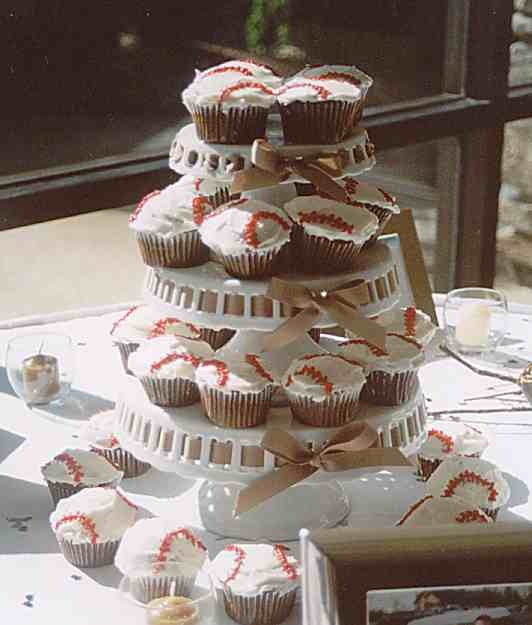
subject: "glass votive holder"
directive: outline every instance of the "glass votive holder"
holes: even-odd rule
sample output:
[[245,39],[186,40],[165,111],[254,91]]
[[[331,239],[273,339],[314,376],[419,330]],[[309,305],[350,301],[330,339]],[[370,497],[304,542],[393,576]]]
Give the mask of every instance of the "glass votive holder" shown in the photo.
[[478,287],[456,289],[449,292],[444,303],[443,313],[444,329],[449,346],[462,354],[480,354],[495,350],[499,345],[506,334],[508,313],[508,306],[506,297],[500,292],[494,289]]
[[8,378],[14,391],[22,399],[29,405],[42,405],[63,399],[69,394],[72,382],[74,370],[74,352],[72,340],[69,336],[52,333],[32,334],[13,337],[8,343],[5,364]]

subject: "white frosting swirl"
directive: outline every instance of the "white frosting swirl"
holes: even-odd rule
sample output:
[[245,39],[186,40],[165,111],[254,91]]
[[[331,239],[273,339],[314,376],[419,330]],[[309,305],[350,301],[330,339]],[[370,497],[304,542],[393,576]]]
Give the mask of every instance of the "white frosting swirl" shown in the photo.
[[429,459],[441,460],[456,455],[472,456],[482,454],[489,443],[488,438],[481,432],[464,424],[458,423],[445,423],[429,429],[427,438],[419,450],[419,455]]
[[209,572],[215,587],[226,587],[236,594],[242,595],[253,596],[263,592],[272,591],[288,592],[298,586],[301,572],[298,561],[291,554],[289,549],[282,545],[258,544],[233,544],[227,546],[218,554],[209,567]]
[[373,83],[373,79],[361,70],[354,66],[342,65],[320,65],[318,66],[307,66],[294,75],[294,79],[302,79],[324,80],[322,77],[330,77],[334,76],[338,80],[345,80],[353,82],[362,92],[364,97]]
[[406,308],[396,308],[381,314],[376,320],[378,324],[384,326],[387,332],[394,332],[414,339],[423,346],[426,346],[433,338],[436,332],[436,327],[432,322],[429,316],[422,311],[411,306]]
[[341,393],[358,394],[365,382],[366,377],[362,365],[347,360],[341,356],[330,354],[309,354],[293,360],[283,377],[282,384],[289,394],[311,397],[317,401],[323,401],[335,393]]
[[224,205],[206,217],[199,229],[202,242],[217,253],[224,255],[237,255],[247,252],[258,253],[266,253],[280,248],[290,240],[291,223],[287,216],[282,209],[258,200],[242,198]]
[[112,488],[97,488],[84,489],[67,498],[61,499],[58,503],[56,509],[50,516],[51,527],[58,539],[64,539],[77,543],[101,543],[120,539],[126,530],[134,524],[137,511],[136,506],[127,500],[121,492]]
[[396,526],[406,526],[417,527],[439,525],[476,523],[483,524],[491,523],[492,519],[478,508],[469,506],[468,504],[454,497],[434,497],[429,495],[415,503],[398,522]]
[[195,528],[181,525],[178,521],[170,519],[151,518],[139,520],[134,526],[126,530],[115,558],[115,565],[124,575],[132,578],[155,575],[167,576],[182,575],[190,577],[195,576],[204,563],[206,556],[206,550],[200,538],[201,532]]
[[378,220],[376,216],[363,207],[354,208],[353,206],[320,196],[314,195],[298,197],[285,204],[284,208],[293,221],[302,226],[308,234],[333,240],[351,241],[360,245],[367,241],[378,230]]
[[506,504],[510,496],[510,487],[497,467],[491,463],[485,460],[460,456],[456,456],[443,461],[427,481],[427,487],[428,493],[437,496],[452,496],[460,499],[469,505],[489,510],[495,510]]
[[251,59],[243,61],[237,60],[228,61],[203,71],[197,73],[197,77],[203,78],[207,75],[219,72],[222,68],[225,71],[232,68],[241,74],[241,80],[254,78],[275,90],[281,86],[282,82],[282,78],[275,73],[272,69],[265,65],[253,61]]
[[349,82],[337,80],[313,80],[306,78],[297,77],[288,81],[279,89],[277,97],[278,101],[281,105],[287,105],[295,101],[310,102],[353,101],[357,101],[361,99],[362,93],[358,87]]
[[214,352],[208,343],[198,339],[192,339],[176,336],[162,336],[146,341],[134,352],[128,357],[128,367],[136,377],[150,377],[160,379],[175,379],[179,378],[194,381],[196,369],[201,360],[212,357]]
[[396,202],[395,198],[380,188],[360,181],[351,176],[347,176],[342,179],[337,181],[344,189],[348,198],[349,202],[358,203],[383,208],[393,213],[398,214],[400,210]]
[[219,182],[211,178],[200,178],[190,175],[183,175],[175,185],[177,187],[184,188],[197,194],[209,197],[221,190],[227,189],[231,186],[227,183]]
[[220,391],[229,393],[233,391],[244,393],[260,393],[267,387],[275,383],[275,379],[266,362],[256,354],[241,354],[225,352],[219,356],[216,354],[215,358],[201,363],[196,372],[196,381],[199,387],[213,387]]
[[421,346],[414,340],[400,335],[386,334],[385,350],[382,350],[365,339],[359,338],[354,338],[339,344],[339,351],[345,358],[362,363],[368,371],[385,371],[391,373],[417,368],[423,364],[425,357]]
[[74,485],[95,486],[121,480],[123,473],[117,469],[105,458],[94,452],[81,449],[66,449],[41,468],[42,475],[46,480]]
[[116,341],[129,342],[140,342],[148,338],[164,335],[177,335],[189,338],[200,338],[200,329],[191,324],[183,322],[175,318],[164,318],[147,306],[138,306],[130,309],[124,313],[122,311],[111,328],[111,335]]

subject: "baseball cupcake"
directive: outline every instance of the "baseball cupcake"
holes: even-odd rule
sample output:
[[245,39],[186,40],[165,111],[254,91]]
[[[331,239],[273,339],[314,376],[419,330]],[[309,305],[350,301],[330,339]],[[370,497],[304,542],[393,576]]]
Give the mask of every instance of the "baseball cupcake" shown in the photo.
[[206,200],[199,209],[197,194],[173,183],[161,191],[155,191],[144,197],[129,218],[129,226],[135,233],[143,261],[149,266],[176,267],[189,267],[202,264],[208,260],[208,250],[201,242],[197,229],[198,224],[212,207]]
[[232,544],[226,546],[216,557],[209,568],[209,571],[217,599],[223,605],[228,616],[241,625],[269,625],[281,623],[288,617],[294,605],[300,580],[300,565],[291,554],[289,548],[283,545],[257,544]]
[[356,417],[360,393],[365,381],[364,369],[360,364],[332,354],[313,354],[300,357],[293,361],[283,377],[282,383],[287,396],[293,416],[302,423],[316,427],[332,427],[344,425]]
[[[198,199],[196,204],[205,204],[208,209],[215,208],[231,200],[230,185],[226,183],[219,182],[213,179],[201,178],[189,175],[183,175],[176,184],[177,187],[184,188],[194,193]],[[197,213],[201,212],[201,206],[197,206]]]
[[129,581],[132,595],[144,604],[156,598],[168,596],[181,596],[190,597],[196,577],[206,558],[207,552],[197,530],[183,526],[171,519],[152,518],[140,520],[125,532],[115,557],[115,565]]
[[132,372],[141,382],[150,400],[157,405],[178,407],[192,404],[199,400],[199,394],[195,379],[196,370],[202,360],[211,358],[214,353],[211,347],[204,341],[175,336],[163,336],[146,341],[129,357],[128,366]]
[[387,332],[399,334],[408,338],[412,338],[423,347],[427,346],[431,342],[435,335],[437,329],[427,314],[420,310],[411,306],[403,308],[395,308],[380,315],[376,318],[377,323],[385,327]]
[[510,496],[510,487],[497,467],[488,461],[480,459],[456,456],[443,461],[431,476],[427,482],[428,493],[435,496],[450,497],[458,498],[470,506],[478,507],[495,521],[499,511],[508,501]]
[[65,449],[42,467],[41,472],[49,488],[54,506],[62,499],[70,496],[86,488],[99,487],[116,487],[124,475],[110,462],[102,456],[94,452],[81,449]]
[[242,198],[224,205],[206,217],[199,230],[202,241],[215,253],[223,264],[227,272],[236,277],[244,279],[260,279],[274,275],[278,272],[289,244],[292,224],[287,216],[281,209],[257,200]]
[[257,355],[226,352],[218,357],[202,361],[196,370],[196,381],[200,391],[202,404],[207,418],[212,422],[222,428],[245,428],[257,426],[265,422],[270,407],[275,379],[267,364]]
[[363,207],[355,211],[352,206],[318,195],[298,197],[285,204],[285,210],[296,225],[293,232],[294,256],[303,272],[332,273],[353,269],[356,264],[356,259],[365,243],[378,231],[378,218]]
[[96,487],[83,490],[58,502],[56,510],[50,515],[50,524],[65,558],[75,566],[91,568],[112,564],[121,539],[125,531],[135,523],[137,507],[124,497],[120,490]]
[[418,527],[440,525],[463,524],[488,524],[492,522],[491,518],[481,510],[453,497],[442,497],[427,495],[418,501],[411,507],[396,524],[397,526]]

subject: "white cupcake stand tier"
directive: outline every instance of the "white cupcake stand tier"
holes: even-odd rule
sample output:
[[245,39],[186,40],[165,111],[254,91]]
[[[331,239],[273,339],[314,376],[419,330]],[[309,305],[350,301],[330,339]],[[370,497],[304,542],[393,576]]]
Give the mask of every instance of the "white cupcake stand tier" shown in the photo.
[[[294,421],[288,408],[272,408],[264,426],[246,429],[225,429],[217,427],[206,418],[200,405],[171,409],[159,407],[149,401],[139,381],[126,375],[116,403],[118,422],[116,434],[122,446],[137,457],[163,471],[177,473],[188,478],[205,480],[199,491],[198,501],[200,514],[206,529],[223,536],[245,539],[296,540],[301,528],[331,527],[339,523],[350,513],[350,504],[339,481],[321,471],[238,518],[232,516],[238,491],[255,478],[275,469],[275,457],[260,447],[260,442],[267,428],[282,427],[312,449],[319,449],[338,428],[311,428]],[[267,297],[269,281],[239,280],[228,275],[220,264],[212,261],[200,266],[187,269],[148,268],[143,296],[147,304],[165,316],[177,317],[187,322],[214,329],[229,328],[237,331],[226,348],[246,353],[260,353],[265,332],[272,331],[298,311]],[[362,296],[359,310],[368,317],[378,315],[394,307],[400,299],[399,273],[388,247],[379,242],[358,257],[356,269],[347,273],[323,276],[289,275],[280,277],[294,280],[318,291],[347,285],[359,286]],[[170,167],[178,172],[229,182],[236,171],[250,167],[251,146],[224,146],[207,144],[198,140],[191,124],[179,131],[170,151]],[[422,392],[420,388],[412,400],[396,408],[361,405],[357,418],[368,422],[377,430],[382,446],[400,448],[407,457],[414,453],[424,438],[425,406]],[[362,172],[374,165],[373,147],[364,129],[358,127],[350,139],[336,146],[281,146],[286,155],[311,155],[342,150],[348,157],[344,174]],[[334,351],[335,342],[326,338],[317,344],[307,335],[286,347],[264,355],[277,375],[281,375],[295,356],[327,348]],[[296,195],[294,184],[290,180],[280,185],[247,193],[266,202],[286,201]],[[268,140],[279,145],[279,125],[275,123],[268,128]],[[332,327],[335,323],[324,315],[315,325],[320,328]],[[342,480],[356,477],[356,472],[342,473]]]

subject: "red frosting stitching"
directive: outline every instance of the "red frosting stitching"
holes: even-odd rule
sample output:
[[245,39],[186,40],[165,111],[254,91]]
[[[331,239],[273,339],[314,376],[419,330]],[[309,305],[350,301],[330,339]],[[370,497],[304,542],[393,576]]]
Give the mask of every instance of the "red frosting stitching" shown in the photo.
[[356,194],[360,185],[360,184],[357,180],[352,177],[345,177],[342,181],[344,184],[345,191],[349,194]]
[[184,538],[192,544],[192,546],[199,550],[206,551],[206,549],[202,542],[191,532],[185,528],[180,528],[178,530],[168,533],[163,539],[160,545],[159,551],[154,560],[152,569],[154,574],[159,574],[164,567],[164,563],[167,561],[167,555],[170,551],[172,543],[176,538]]
[[229,370],[226,364],[220,360],[214,359],[204,360],[202,364],[204,366],[214,366],[218,375],[217,382],[219,386],[225,386],[229,378]]
[[273,378],[270,374],[262,365],[259,360],[258,356],[251,354],[246,354],[245,359],[246,362],[255,368],[256,371],[260,376],[273,383],[274,382]]
[[160,360],[154,363],[150,367],[150,372],[154,373],[153,372],[159,369],[163,366],[177,360],[183,360],[186,362],[190,362],[194,368],[197,368],[201,361],[201,359],[191,354],[185,354],[172,352]]
[[328,214],[323,214],[316,211],[312,211],[308,213],[299,212],[299,224],[309,223],[326,224],[340,231],[352,234],[354,227],[346,222],[340,217],[336,216],[332,213]]
[[54,458],[55,461],[62,462],[66,465],[67,471],[72,478],[74,482],[80,482],[84,474],[82,467],[75,459],[74,457],[67,453],[61,453]]
[[382,189],[377,187],[378,191],[382,194],[385,200],[391,204],[395,204],[397,202],[396,201],[395,197],[392,196]]
[[220,73],[231,72],[235,72],[240,73],[251,78],[254,74],[247,68],[230,65],[230,66],[212,68],[212,69],[208,70],[202,74],[201,78],[203,78]]
[[[324,388],[326,394],[328,395],[332,393],[333,389],[333,385],[330,381],[327,376],[322,373],[317,367],[305,365],[299,369],[295,371],[294,375],[308,376]],[[288,380],[287,383],[288,386]]]
[[193,219],[194,223],[198,226],[202,224],[205,218],[206,212],[206,205],[212,208],[212,204],[208,197],[200,195],[193,199],[192,204]]
[[347,73],[341,72],[333,72],[328,72],[315,76],[310,76],[308,77],[314,80],[336,80],[348,83],[358,87],[361,83],[361,81],[353,76]]
[[159,319],[154,323],[149,332],[148,338],[152,338],[164,335],[168,326],[172,324],[177,324],[181,323],[187,327],[192,333],[199,336],[200,332],[198,328],[192,324],[183,322],[179,319],[175,318],[168,317],[168,318]]
[[126,313],[115,322],[114,323],[111,330],[111,334],[113,334],[118,326],[126,319],[137,309],[140,307],[138,305],[130,308],[126,311]]
[[468,523],[472,522],[487,523],[490,521],[480,510],[467,510],[460,513],[455,517],[455,521],[459,523]]
[[311,83],[306,81],[286,85],[280,89],[279,88],[278,95],[286,93],[289,89],[293,89],[301,87],[309,87],[313,89],[317,92],[320,99],[325,99],[332,94],[330,91],[324,87],[320,85],[315,85]]
[[416,325],[417,313],[415,307],[409,307],[404,310],[403,318],[405,330],[405,336],[410,337],[416,337]]
[[248,245],[255,248],[259,247],[260,243],[256,229],[259,222],[265,220],[271,220],[277,223],[280,227],[286,231],[290,228],[289,224],[278,215],[271,211],[260,211],[254,213],[248,221],[244,229],[243,238]]
[[223,581],[224,585],[235,579],[239,572],[245,559],[246,555],[245,551],[240,547],[236,545],[232,544],[225,547],[223,551],[234,552],[236,553],[236,555],[233,568],[230,571],[227,578]]
[[489,494],[488,497],[488,501],[495,502],[498,496],[498,492],[493,482],[481,477],[480,475],[472,471],[466,469],[458,474],[455,478],[451,479],[447,484],[443,492],[443,496],[448,497],[452,496],[455,492],[457,487],[461,485],[472,484],[477,484],[487,489]]
[[392,336],[400,339],[406,342],[411,344],[419,349],[422,349],[422,345],[419,342],[412,338],[401,334],[393,332],[389,332],[385,335],[388,336]]
[[98,538],[98,534],[96,530],[94,521],[85,515],[81,514],[74,514],[70,515],[67,515],[61,518],[56,522],[55,527],[56,532],[61,525],[70,522],[78,522],[82,527],[85,532],[89,535],[91,544],[96,544]]
[[449,453],[453,450],[454,446],[454,442],[451,436],[447,435],[440,430],[432,429],[428,431],[427,436],[435,438],[441,442],[443,447],[442,451],[445,453]]
[[155,190],[142,198],[138,205],[128,219],[128,223],[133,223],[136,219],[140,213],[145,204],[151,199],[155,197],[162,192],[159,190]]
[[397,526],[403,525],[406,520],[419,508],[428,500],[433,499],[433,495],[427,495],[411,506],[411,507],[402,518],[398,521]]
[[137,506],[126,497],[122,492],[117,489],[115,489],[115,491],[116,495],[130,507],[136,510],[138,509],[138,506]]
[[258,67],[261,67],[266,69],[276,76],[280,76],[279,75],[271,66],[264,63],[260,63],[252,59],[246,59],[242,61],[239,62],[252,64]]
[[297,580],[297,571],[295,567],[289,563],[287,557],[286,553],[290,549],[284,545],[276,544],[273,548],[274,553],[276,557],[279,561],[281,565],[283,571],[291,581]]
[[257,89],[262,92],[269,95],[274,95],[274,91],[265,85],[258,82],[252,81],[240,81],[235,84],[230,86],[223,90],[219,97],[219,102],[222,102],[230,96],[233,92],[238,91],[242,89],[249,88],[253,88]]

